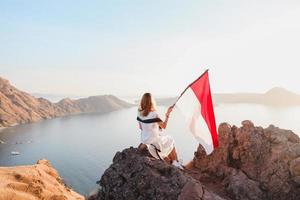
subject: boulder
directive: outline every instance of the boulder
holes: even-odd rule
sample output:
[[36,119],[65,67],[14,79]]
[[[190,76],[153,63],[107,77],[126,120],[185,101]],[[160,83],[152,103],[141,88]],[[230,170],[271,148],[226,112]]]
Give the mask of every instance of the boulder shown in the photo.
[[162,161],[152,158],[149,153],[140,151],[134,148],[130,148],[117,153],[114,158],[112,164],[105,172],[99,181],[100,187],[99,191],[91,199],[97,200],[120,199],[180,199],[178,200],[209,199],[256,200],[274,199],[279,200],[296,200],[300,199],[300,139],[296,134],[289,130],[281,129],[271,125],[268,128],[256,127],[251,121],[247,120],[242,122],[242,127],[231,126],[227,123],[221,123],[218,129],[219,143],[219,148],[215,149],[210,155],[207,155],[204,148],[200,144],[195,154],[193,161],[189,164],[189,168],[182,171],[177,168]]
[[201,177],[206,177],[207,180],[214,180],[224,186],[222,189],[231,199],[280,199],[284,200],[291,199],[300,199],[300,189],[299,185],[300,177],[300,139],[296,134],[289,130],[283,130],[272,125],[267,128],[255,127],[252,122],[247,120],[242,122],[242,127],[238,128],[225,123],[220,124],[218,131],[219,137],[220,147],[214,151],[211,155],[206,155],[204,149],[200,146],[195,154],[193,162],[193,167],[198,173],[195,177],[205,185],[204,179]]
[[101,186],[98,193],[89,199],[102,200],[126,200],[145,200],[152,199],[173,200],[177,199],[184,200],[211,200],[213,199],[220,200],[224,199],[210,191],[200,182],[191,177],[190,175],[167,163],[151,157],[148,153],[139,151],[138,149],[132,147],[119,152],[115,156],[112,165],[105,171],[99,182],[100,186]]

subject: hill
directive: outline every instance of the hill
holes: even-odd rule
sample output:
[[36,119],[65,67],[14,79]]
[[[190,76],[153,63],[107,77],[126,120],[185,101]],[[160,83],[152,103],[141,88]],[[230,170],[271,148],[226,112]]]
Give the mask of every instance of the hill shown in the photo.
[[55,169],[51,165],[47,160],[40,160],[34,165],[28,166],[6,167],[0,167],[0,199],[5,200],[36,200],[40,199],[51,200],[84,200],[83,196],[73,191],[64,184],[61,178]]
[[92,96],[87,98],[83,98],[75,100],[70,100],[72,99],[68,98],[63,99],[57,103],[53,104],[56,106],[67,114],[71,114],[90,113],[104,113],[113,111],[132,106],[132,105],[112,95],[101,95],[97,96]]
[[[275,87],[264,93],[219,93],[213,94],[213,100],[214,104],[218,105],[219,104],[233,104],[242,103],[259,104],[273,106],[300,106],[300,95],[297,94],[280,87]],[[172,105],[175,101],[177,97],[171,97],[169,98],[157,98],[156,100],[158,105],[164,106],[168,106]]]
[[86,98],[78,99],[79,100],[63,99],[57,103],[53,103],[46,99],[42,98],[36,98],[28,93],[27,93],[16,88],[9,83],[9,81],[0,77],[0,127],[5,127],[20,124],[38,121],[42,119],[50,119],[56,117],[64,116],[68,115],[84,113],[101,113],[114,111],[123,108],[129,107],[132,105],[125,102],[112,95],[108,95],[94,96]]
[[230,104],[239,103],[251,103],[267,105],[276,106],[291,106],[300,105],[300,95],[294,93],[283,88],[277,87],[271,89],[265,93],[261,94],[257,93],[241,93],[221,94],[217,94],[213,95],[214,102],[217,104],[224,103],[232,103]]

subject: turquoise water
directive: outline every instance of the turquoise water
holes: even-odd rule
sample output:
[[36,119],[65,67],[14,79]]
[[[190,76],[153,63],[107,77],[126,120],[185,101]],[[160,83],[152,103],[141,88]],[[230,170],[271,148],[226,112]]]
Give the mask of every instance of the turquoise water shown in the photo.
[[[0,144],[0,166],[7,166],[33,164],[39,159],[44,158],[48,159],[58,171],[67,184],[77,191],[83,194],[87,194],[93,190],[96,186],[96,181],[99,180],[104,171],[111,163],[112,159],[116,152],[121,150],[130,146],[137,146],[139,143],[139,131],[136,120],[136,108],[131,108],[104,114],[95,114],[71,116],[49,120],[45,120],[37,123],[22,125],[1,130],[0,135],[0,140],[5,141],[5,144]],[[251,119],[255,124],[265,127],[272,123],[282,128],[290,129],[297,133],[300,133],[300,123],[297,122],[300,115],[300,107],[281,108],[277,108],[258,105],[244,104],[238,104],[236,105],[219,105],[215,107],[216,119],[218,123],[226,121],[232,124],[240,125],[240,122],[245,119]],[[193,158],[193,154],[197,147],[197,143],[188,132],[185,126],[184,120],[179,111],[175,109],[170,119],[168,129],[164,132],[173,136],[180,156],[186,162]],[[15,156],[11,156],[11,151],[19,151],[21,155]],[[166,108],[160,106],[159,111],[162,116]]]

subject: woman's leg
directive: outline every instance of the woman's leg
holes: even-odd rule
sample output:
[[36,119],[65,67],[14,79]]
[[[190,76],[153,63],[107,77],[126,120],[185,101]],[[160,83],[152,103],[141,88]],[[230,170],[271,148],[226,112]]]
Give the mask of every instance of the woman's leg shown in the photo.
[[168,156],[164,158],[164,162],[165,161],[170,164],[172,164],[172,161]]
[[177,153],[175,146],[174,149],[174,156],[175,160],[179,162],[178,156]]
[[174,147],[170,154],[169,153],[168,158],[172,161],[176,160],[177,162],[178,160],[177,153],[175,147]]

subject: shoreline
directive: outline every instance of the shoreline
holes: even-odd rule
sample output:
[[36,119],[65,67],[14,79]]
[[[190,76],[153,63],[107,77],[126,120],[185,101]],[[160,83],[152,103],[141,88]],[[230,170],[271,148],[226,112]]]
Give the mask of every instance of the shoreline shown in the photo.
[[34,121],[27,122],[21,123],[16,123],[6,126],[1,126],[0,128],[0,132],[8,128],[14,127],[22,125],[25,125],[37,123],[49,120],[52,120],[61,118],[65,118],[77,116],[94,115],[100,115],[107,114],[123,110],[128,109],[129,109],[135,106],[134,104],[133,106],[121,108],[119,109],[107,111],[97,112],[89,112],[71,113],[59,116],[52,117],[48,118],[44,118]]
[[[0,133],[4,130],[8,128],[13,127],[20,125],[22,124],[17,123],[13,123],[15,124],[12,124],[8,126],[4,126],[0,127]],[[31,123],[31,122],[30,121],[30,123]]]
[[8,128],[9,127],[0,127],[0,133],[4,130]]

